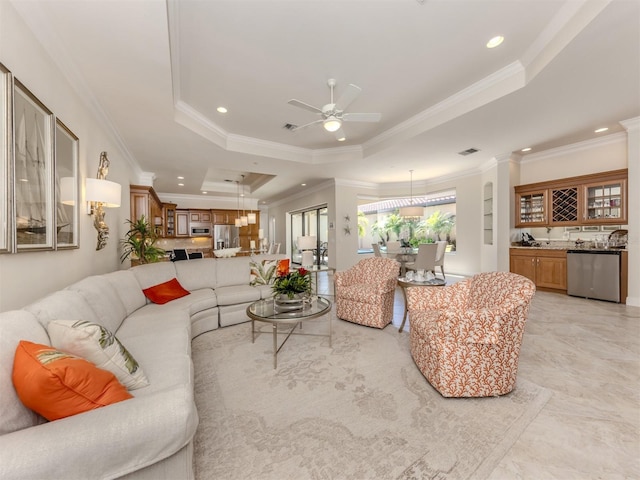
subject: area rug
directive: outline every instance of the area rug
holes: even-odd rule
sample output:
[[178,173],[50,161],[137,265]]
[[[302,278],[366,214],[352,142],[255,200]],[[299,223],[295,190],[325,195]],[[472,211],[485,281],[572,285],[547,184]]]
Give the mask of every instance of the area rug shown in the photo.
[[[192,343],[195,372],[196,398],[200,421],[195,440],[195,479],[272,479],[276,480],[337,479],[482,479],[488,477],[502,458],[550,398],[549,391],[519,377],[515,390],[506,396],[477,399],[446,399],[433,389],[417,369],[409,353],[409,336],[390,325],[382,331],[334,319],[332,347],[326,337],[292,336],[279,353],[277,370],[272,367],[272,334],[263,332],[252,345],[250,323],[227,327],[198,336]],[[327,328],[327,317],[305,323],[303,333],[320,333]]]

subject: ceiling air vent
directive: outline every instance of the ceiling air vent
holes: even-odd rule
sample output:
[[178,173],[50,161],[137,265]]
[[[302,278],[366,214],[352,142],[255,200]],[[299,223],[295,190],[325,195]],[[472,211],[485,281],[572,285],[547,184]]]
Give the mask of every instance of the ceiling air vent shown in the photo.
[[298,126],[293,124],[287,123],[282,127],[288,130],[294,130]]
[[457,153],[460,155],[465,156],[478,152],[479,150],[475,148],[470,148],[468,149]]

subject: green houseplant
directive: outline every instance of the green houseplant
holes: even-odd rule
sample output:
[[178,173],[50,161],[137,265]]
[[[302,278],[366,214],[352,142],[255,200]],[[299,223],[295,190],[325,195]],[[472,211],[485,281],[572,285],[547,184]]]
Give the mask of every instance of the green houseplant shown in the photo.
[[286,295],[289,299],[293,299],[297,294],[310,293],[311,289],[311,279],[310,272],[302,267],[297,270],[289,272],[279,272],[273,284],[272,289],[275,295]]
[[157,262],[165,255],[165,251],[155,245],[158,237],[153,227],[147,221],[144,215],[135,221],[127,220],[130,227],[124,238],[121,242],[123,246],[123,252],[121,256],[121,262],[130,257],[141,264]]

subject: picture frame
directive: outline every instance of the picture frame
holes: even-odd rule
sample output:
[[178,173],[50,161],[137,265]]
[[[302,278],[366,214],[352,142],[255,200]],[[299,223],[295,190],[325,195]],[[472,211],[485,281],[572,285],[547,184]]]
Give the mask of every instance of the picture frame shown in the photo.
[[582,226],[581,228],[582,232],[596,232],[600,231],[600,226],[594,225],[592,226]]
[[11,164],[12,152],[12,134],[13,130],[12,119],[12,98],[13,84],[11,72],[0,62],[0,253],[10,253],[13,248],[13,241],[11,215],[12,207],[11,196],[12,186]]
[[41,102],[18,79],[13,78],[13,114],[14,130],[13,153],[13,224],[16,251],[51,250],[55,249],[54,182],[54,129],[55,123],[53,113]]
[[55,230],[56,234],[55,245],[56,249],[66,249],[79,248],[79,194],[80,190],[79,179],[79,139],[60,119],[56,118],[55,137]]

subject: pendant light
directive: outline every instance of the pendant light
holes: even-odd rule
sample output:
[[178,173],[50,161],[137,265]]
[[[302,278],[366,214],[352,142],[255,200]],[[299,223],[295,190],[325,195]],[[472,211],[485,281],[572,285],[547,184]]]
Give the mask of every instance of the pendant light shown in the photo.
[[400,207],[400,216],[406,218],[417,218],[421,217],[424,213],[424,208],[420,206],[413,206],[412,185],[412,178],[413,170],[410,170],[410,206],[406,207]]
[[245,197],[244,190],[244,175],[242,175],[242,195],[241,193],[242,198],[243,210],[243,214],[240,218],[241,224],[241,226],[247,226],[248,224],[248,218],[245,211],[245,206],[244,195]]
[[237,215],[234,223],[236,228],[237,227],[241,227],[240,210],[240,198],[239,187],[239,183],[240,182],[236,181],[237,187]]

